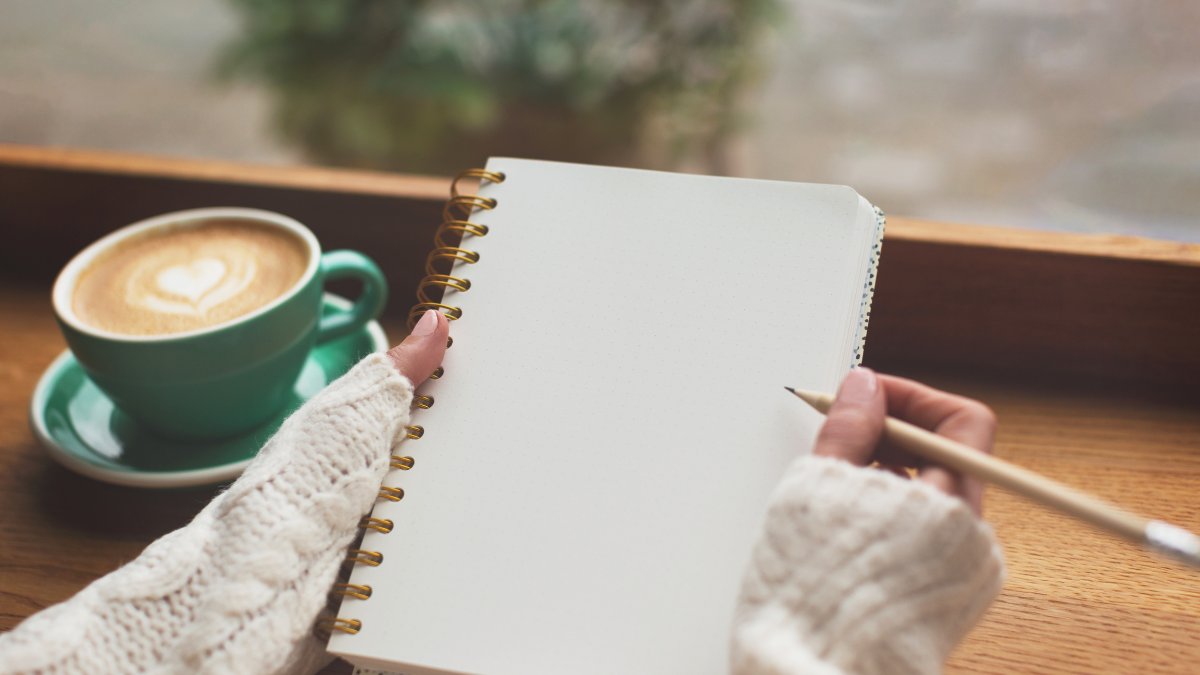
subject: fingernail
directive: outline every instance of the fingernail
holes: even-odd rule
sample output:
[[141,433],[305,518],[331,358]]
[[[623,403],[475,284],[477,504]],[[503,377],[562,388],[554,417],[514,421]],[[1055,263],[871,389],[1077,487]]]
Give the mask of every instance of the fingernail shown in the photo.
[[435,331],[438,323],[437,318],[437,310],[429,309],[424,314],[417,324],[416,324],[411,332],[411,335],[421,337],[431,334]]
[[856,404],[868,404],[874,401],[878,386],[876,374],[871,369],[859,367],[854,369],[845,377],[837,398],[840,400]]

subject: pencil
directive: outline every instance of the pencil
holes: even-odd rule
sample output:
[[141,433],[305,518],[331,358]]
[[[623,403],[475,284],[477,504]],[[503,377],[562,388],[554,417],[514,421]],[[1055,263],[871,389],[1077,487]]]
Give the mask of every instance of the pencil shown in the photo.
[[[1200,537],[1186,530],[1162,521],[1148,519],[1036,473],[888,415],[885,422],[884,437],[896,445],[924,458],[964,474],[971,475],[1142,545],[1158,553],[1200,568]],[[832,394],[785,388],[823,414],[827,413],[834,399]]]

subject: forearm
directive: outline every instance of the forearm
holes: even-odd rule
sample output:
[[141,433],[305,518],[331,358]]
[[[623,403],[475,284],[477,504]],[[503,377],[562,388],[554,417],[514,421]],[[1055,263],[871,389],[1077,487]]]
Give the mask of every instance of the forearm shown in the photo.
[[795,675],[817,673],[854,675],[938,673],[947,654],[978,619],[998,593],[1003,581],[1003,559],[989,526],[977,520],[965,504],[918,481],[907,481],[886,472],[855,467],[841,460],[805,456],[792,464],[772,499],[763,532],[746,575],[734,625],[732,666],[736,675]]
[[412,388],[384,355],[370,356],[292,415],[229,490],[215,499],[189,525],[158,540],[134,561],[89,586],[70,600],[31,617],[10,634],[0,636],[0,674],[45,669],[93,674],[143,672],[279,673],[321,649],[311,637],[312,622],[322,608],[360,517],[370,510],[387,467],[391,447],[404,434]]

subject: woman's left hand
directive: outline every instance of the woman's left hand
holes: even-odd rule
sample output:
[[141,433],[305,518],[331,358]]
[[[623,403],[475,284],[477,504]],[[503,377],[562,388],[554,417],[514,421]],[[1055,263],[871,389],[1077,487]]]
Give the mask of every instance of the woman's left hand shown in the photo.
[[404,341],[387,352],[397,370],[409,380],[415,387],[427,379],[441,363],[445,354],[449,329],[449,321],[439,311],[429,309],[425,313]]

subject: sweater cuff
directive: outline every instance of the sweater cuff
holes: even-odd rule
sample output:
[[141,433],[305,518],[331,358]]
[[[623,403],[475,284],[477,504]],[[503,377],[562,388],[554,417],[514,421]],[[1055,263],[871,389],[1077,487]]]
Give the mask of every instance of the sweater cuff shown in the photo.
[[884,471],[859,468],[841,460],[809,456],[794,461],[773,496],[765,525],[745,578],[734,627],[733,645],[734,671],[740,675],[805,672],[856,673],[938,673],[946,656],[1000,592],[1004,574],[1002,555],[989,525],[976,519],[966,504],[919,481],[903,479]]
[[[343,408],[354,408],[354,414],[350,417],[362,417],[375,420],[386,420],[387,433],[393,444],[402,440],[406,433],[406,426],[410,420],[410,407],[413,397],[414,385],[396,369],[395,364],[386,353],[380,352],[368,355],[341,377],[332,382],[306,405],[313,412]],[[348,422],[359,425],[364,422],[355,419]],[[296,415],[301,419],[308,417]],[[343,415],[350,414],[343,410]]]

